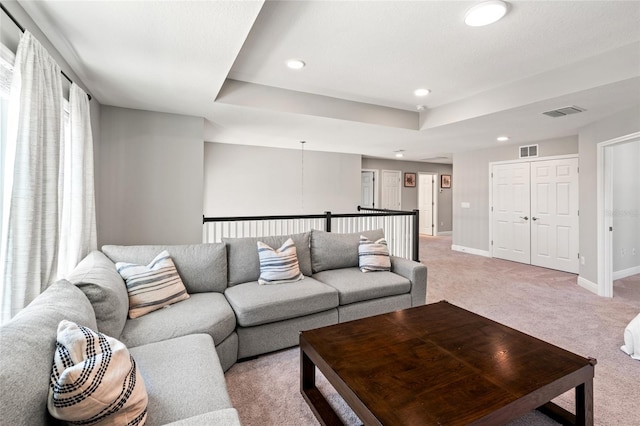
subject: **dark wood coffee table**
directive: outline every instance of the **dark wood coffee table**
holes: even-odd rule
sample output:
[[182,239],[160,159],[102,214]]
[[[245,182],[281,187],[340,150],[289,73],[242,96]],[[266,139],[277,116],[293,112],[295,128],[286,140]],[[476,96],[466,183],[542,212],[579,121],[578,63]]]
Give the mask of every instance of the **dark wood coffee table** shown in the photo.
[[[342,422],[315,385],[316,366],[365,425],[464,425],[468,424],[499,425],[520,417],[536,408],[564,424],[593,425],[593,379],[596,360],[584,358],[446,302],[432,304],[303,332],[300,336],[301,364],[301,392],[321,424],[334,425]],[[554,398],[575,387],[576,400],[575,415],[550,402]]]

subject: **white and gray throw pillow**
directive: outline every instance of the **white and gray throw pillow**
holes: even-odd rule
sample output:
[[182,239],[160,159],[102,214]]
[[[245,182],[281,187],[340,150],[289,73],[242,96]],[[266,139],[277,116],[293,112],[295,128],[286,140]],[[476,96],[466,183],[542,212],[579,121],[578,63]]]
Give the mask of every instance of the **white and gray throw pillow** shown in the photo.
[[187,291],[168,251],[164,250],[146,266],[122,262],[116,263],[116,269],[125,281],[129,298],[129,318],[136,318],[169,305],[189,298]]
[[148,399],[146,389],[140,371],[125,345],[116,339],[66,320],[62,320],[58,326],[56,347],[51,374],[47,407],[53,417],[73,424],[92,425],[143,425],[146,420]]
[[387,271],[390,271],[391,265],[387,243],[385,239],[381,238],[373,242],[366,237],[361,235],[360,237],[358,249],[359,257],[359,267],[362,272]]
[[295,244],[290,237],[279,249],[274,249],[268,245],[260,241],[257,242],[257,246],[260,264],[260,276],[257,282],[262,285],[269,284],[288,283],[297,281],[303,279],[304,275],[300,271]]

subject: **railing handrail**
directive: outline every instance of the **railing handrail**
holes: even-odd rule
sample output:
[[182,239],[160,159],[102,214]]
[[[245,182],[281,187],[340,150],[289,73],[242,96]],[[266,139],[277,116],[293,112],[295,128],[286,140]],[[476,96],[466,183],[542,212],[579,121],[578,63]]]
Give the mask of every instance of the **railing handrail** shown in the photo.
[[203,214],[203,223],[212,222],[220,222],[247,221],[270,220],[279,220],[302,219],[321,219],[326,218],[326,214],[311,214],[309,215],[276,215],[254,216],[244,216],[222,217],[205,217]]
[[360,211],[364,210],[367,211],[382,212],[386,213],[403,214],[411,215],[414,214],[414,211],[407,211],[397,210],[387,209],[371,208],[367,207],[357,206],[357,210]]
[[[269,220],[311,219],[321,219],[326,218],[329,214],[334,218],[362,217],[364,215],[360,213],[345,213],[339,214],[328,212],[322,214],[292,215],[275,215],[253,216],[240,216],[218,217],[205,217],[203,214],[203,223],[212,222],[221,222]],[[378,217],[383,216],[411,216],[416,214],[416,211],[407,211],[383,209],[370,209],[358,206],[358,211],[363,210],[370,210],[378,213],[367,214],[366,216]]]

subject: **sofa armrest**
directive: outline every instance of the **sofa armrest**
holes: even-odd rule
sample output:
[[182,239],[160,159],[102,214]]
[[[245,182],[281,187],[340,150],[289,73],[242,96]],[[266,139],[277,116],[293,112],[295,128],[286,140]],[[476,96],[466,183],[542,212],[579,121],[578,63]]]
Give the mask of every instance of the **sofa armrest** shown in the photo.
[[418,262],[407,259],[394,256],[391,256],[391,271],[410,280],[411,284],[411,303],[412,307],[426,304],[427,269],[426,266]]
[[240,420],[236,408],[227,408],[198,415],[170,423],[166,426],[195,426],[208,425],[231,426],[241,426]]

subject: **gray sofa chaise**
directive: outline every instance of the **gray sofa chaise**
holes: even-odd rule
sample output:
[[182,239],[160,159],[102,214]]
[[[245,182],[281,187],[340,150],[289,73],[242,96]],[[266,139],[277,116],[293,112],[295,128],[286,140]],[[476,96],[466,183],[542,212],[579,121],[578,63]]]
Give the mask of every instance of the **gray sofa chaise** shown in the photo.
[[[149,396],[147,425],[171,424],[184,425],[206,424],[239,425],[239,418],[229,399],[223,373],[238,360],[297,345],[300,331],[419,305],[425,304],[427,270],[423,264],[391,256],[391,271],[364,273],[358,269],[358,241],[361,234],[373,240],[384,236],[381,230],[350,234],[337,234],[314,230],[308,233],[274,237],[224,239],[224,243],[187,245],[105,246],[87,256],[66,279],[52,285],[0,330],[0,376],[3,389],[0,395],[0,420],[13,425],[55,424],[45,409],[58,323],[63,319],[73,321],[118,339],[126,345],[139,366]],[[169,251],[190,298],[134,319],[128,318],[128,297],[125,284],[115,268],[115,262],[147,264],[162,250]],[[277,249],[290,237],[294,240],[303,280],[288,284],[258,285],[260,268],[256,245],[259,240]]]

